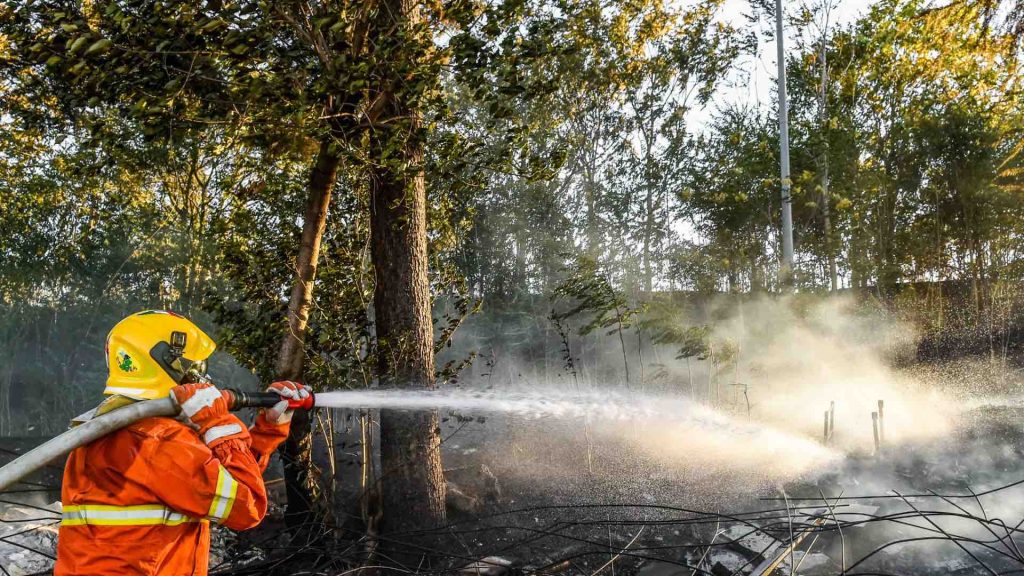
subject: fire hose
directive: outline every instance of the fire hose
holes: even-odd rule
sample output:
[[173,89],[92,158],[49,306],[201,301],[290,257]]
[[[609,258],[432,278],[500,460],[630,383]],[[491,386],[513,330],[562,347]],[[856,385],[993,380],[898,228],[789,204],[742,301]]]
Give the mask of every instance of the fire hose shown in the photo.
[[[181,409],[171,397],[137,402],[95,417],[57,436],[15,459],[0,469],[0,492],[4,491],[22,479],[78,447],[85,445],[143,419],[153,417],[175,417]],[[229,389],[225,391],[231,411],[246,408],[271,407],[281,401],[282,397],[275,393],[252,393]],[[303,400],[289,400],[289,407],[293,409],[299,408],[310,409],[314,406],[315,398],[312,394]]]

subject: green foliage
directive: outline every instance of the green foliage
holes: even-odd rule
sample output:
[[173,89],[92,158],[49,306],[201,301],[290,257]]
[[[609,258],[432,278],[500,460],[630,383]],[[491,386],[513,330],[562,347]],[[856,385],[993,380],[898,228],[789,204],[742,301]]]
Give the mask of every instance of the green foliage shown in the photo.
[[677,265],[681,275],[701,291],[719,290],[718,279],[725,275],[727,291],[741,291],[740,278],[746,273],[750,291],[763,290],[774,286],[776,264],[769,256],[769,239],[778,225],[776,197],[778,193],[777,162],[777,143],[769,119],[748,109],[726,109],[714,122],[707,133],[698,137],[694,145],[699,152],[698,161],[691,165],[686,185],[679,193],[686,214],[704,238],[708,239],[708,246],[691,248],[678,256]]
[[568,309],[551,315],[560,321],[581,315],[585,316],[585,321],[579,332],[585,335],[597,330],[608,329],[607,335],[614,334],[632,326],[635,318],[643,309],[639,307],[631,307],[624,295],[613,287],[608,277],[599,268],[595,261],[582,256],[570,271],[567,277],[554,291],[554,301],[564,300],[569,302]]
[[[333,0],[306,3],[257,1],[186,3],[164,0],[30,1],[0,7],[0,296],[10,341],[55,316],[16,350],[44,368],[69,357],[66,372],[17,368],[20,385],[75,390],[57,410],[68,411],[98,385],[101,334],[121,314],[140,307],[169,307],[200,317],[244,366],[264,379],[273,375],[311,170],[321,144],[341,165],[324,237],[306,348],[308,377],[328,388],[371,384],[378,354],[371,325],[375,274],[369,255],[372,175],[423,173],[427,185],[428,243],[437,350],[448,356],[438,378],[452,382],[472,352],[456,342],[470,317],[482,309],[496,334],[480,340],[488,347],[516,346],[543,356],[545,337],[558,344],[544,313],[554,303],[564,346],[570,346],[568,320],[581,320],[580,340],[617,334],[623,353],[643,351],[644,339],[676,348],[680,357],[734,362],[737,351],[711,337],[706,323],[656,310],[662,292],[735,293],[777,290],[779,220],[777,119],[769,112],[715,103],[717,92],[756,40],[752,31],[722,24],[717,0],[692,3],[525,0],[429,3],[409,37],[389,37],[371,3]],[[912,282],[952,281],[972,285],[972,319],[984,314],[986,286],[1021,279],[1024,104],[1021,95],[1019,18],[989,2],[956,2],[937,10],[919,0],[880,0],[857,23],[825,26],[830,0],[820,0],[787,22],[797,43],[787,66],[791,99],[792,179],[800,291],[827,289],[833,259],[842,286],[889,296]],[[709,105],[715,112],[705,126],[691,126],[694,110]],[[629,351],[622,333],[632,330],[638,343]],[[415,115],[393,107],[395,101],[408,102]]]
[[702,360],[708,358],[711,335],[711,327],[705,324],[692,325],[690,319],[684,314],[685,308],[678,303],[669,301],[659,301],[651,304],[641,320],[641,326],[649,333],[652,344],[673,346],[676,350],[676,359],[696,358]]

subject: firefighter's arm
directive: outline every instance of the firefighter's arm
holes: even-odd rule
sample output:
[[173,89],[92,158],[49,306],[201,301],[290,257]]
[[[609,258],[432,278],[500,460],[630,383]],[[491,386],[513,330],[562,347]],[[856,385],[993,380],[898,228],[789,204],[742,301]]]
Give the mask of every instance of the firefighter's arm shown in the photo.
[[275,424],[269,420],[262,411],[257,417],[253,426],[249,431],[251,438],[251,450],[258,464],[261,471],[265,471],[275,450],[288,436],[291,423]]
[[258,525],[266,514],[266,493],[258,465],[249,448],[249,433],[239,421],[243,434],[216,443],[212,448],[204,445],[189,429],[181,428],[172,436],[151,442],[151,452],[144,459],[150,472],[150,478],[146,485],[170,508],[192,518],[204,519],[224,525],[234,530],[245,530]]
[[171,508],[193,517],[203,517],[224,524],[233,529],[245,529],[259,524],[266,512],[267,500],[259,466],[252,453],[250,434],[240,420],[229,412],[226,397],[211,384],[186,384],[172,389],[171,396],[181,408],[181,413],[198,431],[198,438],[187,428],[179,428],[159,445],[149,461],[152,467],[154,492]]
[[307,398],[309,394],[308,390],[301,384],[289,381],[279,381],[271,384],[265,391],[276,393],[281,397],[281,401],[273,407],[260,411],[250,432],[252,437],[252,449],[262,470],[266,469],[273,451],[288,437],[292,415],[292,411],[288,406],[288,400],[293,399],[297,400]]
[[229,438],[223,438],[209,446],[203,444],[190,430],[183,428],[173,435],[150,442],[149,453],[142,458],[150,472],[147,484],[158,498],[173,510],[194,518],[204,518],[236,530],[243,530],[257,526],[264,516],[267,508],[267,498],[258,463],[250,450],[250,438],[242,423],[232,416],[241,432]]

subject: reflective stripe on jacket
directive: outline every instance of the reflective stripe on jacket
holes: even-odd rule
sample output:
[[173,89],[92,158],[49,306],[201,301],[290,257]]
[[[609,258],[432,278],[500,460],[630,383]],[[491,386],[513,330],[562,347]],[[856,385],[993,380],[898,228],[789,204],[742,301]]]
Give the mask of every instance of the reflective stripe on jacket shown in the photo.
[[168,418],[148,418],[72,452],[66,465],[62,490],[63,513],[54,576],[119,575],[201,576],[207,574],[210,538],[209,521],[217,522],[239,531],[259,524],[266,512],[267,499],[261,475],[269,462],[271,454],[287,435],[288,426],[273,426],[260,416],[251,430],[207,447],[194,431],[181,422]]
[[127,506],[84,505],[80,506],[66,506],[63,510],[61,526],[76,526],[81,525],[104,526],[158,525],[173,526],[187,522],[194,522],[198,520],[173,511],[165,506],[155,505]]

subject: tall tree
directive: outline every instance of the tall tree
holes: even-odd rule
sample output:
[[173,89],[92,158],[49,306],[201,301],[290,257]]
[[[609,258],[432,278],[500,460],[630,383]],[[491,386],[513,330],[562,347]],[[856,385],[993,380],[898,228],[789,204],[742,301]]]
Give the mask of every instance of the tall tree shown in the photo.
[[[367,95],[369,103],[369,154],[371,250],[375,273],[374,314],[377,339],[379,375],[382,385],[433,389],[435,383],[430,284],[428,274],[426,194],[424,176],[424,145],[427,133],[423,123],[423,101],[435,90],[439,77],[431,27],[415,0],[383,0],[377,8],[373,28],[372,66],[378,73]],[[445,487],[441,459],[438,415],[433,411],[414,412],[381,411],[381,458],[386,531],[399,531],[440,525],[445,520]]]
[[[327,222],[328,210],[340,160],[332,142],[326,140],[322,141],[309,177],[306,203],[298,252],[294,262],[294,280],[287,307],[287,328],[281,342],[276,367],[277,378],[303,382],[306,350],[305,343],[310,312],[313,302],[313,291],[322,240]],[[309,411],[301,410],[293,418],[288,438],[281,448],[283,460],[290,517],[295,524],[308,523],[312,502],[318,498],[319,488],[313,469],[311,424]]]
[[778,253],[777,220],[773,206],[772,186],[775,181],[769,177],[777,142],[768,118],[754,110],[732,107],[723,111],[710,127],[709,132],[696,138],[695,147],[701,151],[689,169],[689,184],[682,191],[684,214],[691,218],[694,226],[709,243],[702,250],[717,266],[719,277],[716,282],[729,291],[741,291],[745,283],[752,292],[771,288],[773,258],[768,258],[771,251]]

